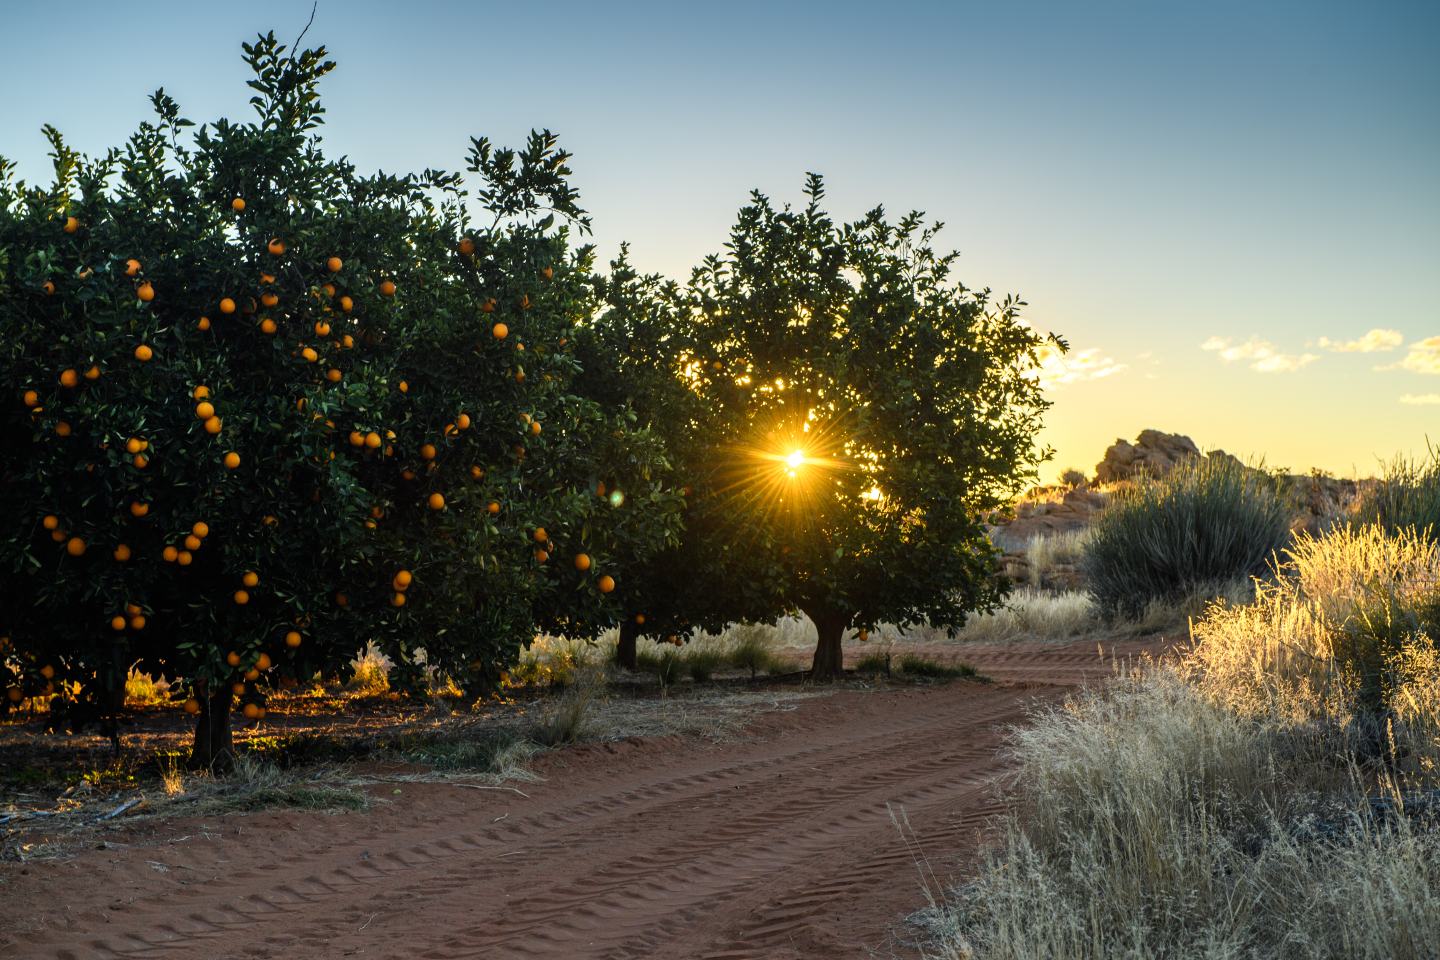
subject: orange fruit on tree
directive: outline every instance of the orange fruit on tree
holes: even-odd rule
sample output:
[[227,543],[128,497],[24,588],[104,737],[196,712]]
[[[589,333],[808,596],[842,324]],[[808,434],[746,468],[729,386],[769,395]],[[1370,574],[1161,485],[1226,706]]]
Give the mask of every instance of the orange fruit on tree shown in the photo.
[[136,259],[132,258],[126,260],[125,271],[126,276],[133,277],[137,275],[141,268],[141,263]]
[[234,651],[230,651],[226,657],[227,664],[232,667],[238,667],[241,661],[240,655]]
[[132,515],[137,518],[143,517],[147,515],[149,510],[149,504],[139,501],[132,501],[130,505],[130,511]]
[[246,208],[246,203],[244,199],[236,196],[231,202],[232,211],[241,212]]
[[232,693],[237,696],[243,696],[246,691],[246,685],[242,682],[237,682],[232,685]]
[[472,418],[467,414],[462,412],[458,416],[455,422],[456,427],[461,430],[467,430],[472,424]]
[[208,524],[203,521],[197,521],[192,527],[192,532],[196,537],[204,538],[208,536],[210,532]]
[[67,538],[67,533],[63,530],[54,530],[51,535],[54,542],[59,543],[65,542]]
[[312,326],[317,336],[324,337],[329,335],[331,331],[331,325],[324,321],[318,321]]
[[232,451],[226,453],[223,459],[224,466],[229,470],[233,470],[239,467],[241,460],[237,452]]
[[79,220],[73,216],[68,216],[64,224],[63,228],[65,232],[74,234],[78,230],[79,224]]
[[132,462],[133,466],[137,469],[143,469],[147,467],[149,462],[148,458],[142,454],[138,454],[133,457]]
[[7,689],[7,698],[13,703],[20,703],[24,698],[24,694],[21,688],[13,686]]
[[270,669],[272,665],[272,661],[268,654],[262,652],[258,657],[255,663],[257,669],[262,671]]
[[51,281],[47,280],[42,285],[42,289],[47,296],[54,294],[56,289],[55,284]]
[[389,297],[393,297],[396,291],[396,284],[392,281],[386,278],[379,286],[380,293],[384,296]]
[[478,480],[482,479],[485,475],[485,471],[477,465],[471,465],[469,471],[472,478]]
[[541,274],[546,281],[553,278],[553,267],[547,266],[542,269]]
[[262,319],[259,325],[261,332],[267,335],[274,335],[277,331],[278,327],[273,319],[267,317]]
[[192,392],[193,399],[197,400],[209,399],[211,392],[208,387],[202,384],[196,386]]
[[59,375],[59,381],[62,386],[68,388],[73,388],[78,384],[79,376],[77,372],[73,369],[66,369]]
[[142,630],[146,626],[147,620],[143,614],[138,614],[131,617],[130,622],[130,628],[137,631]]
[[91,381],[98,380],[101,374],[101,371],[98,365],[93,365],[87,369],[84,375],[86,379]]
[[191,534],[186,536],[183,542],[186,549],[192,551],[196,551],[200,549],[202,542],[198,536]]
[[353,300],[348,296],[341,296],[340,301],[340,306],[343,312],[351,312],[353,305]]
[[473,255],[475,251],[475,245],[472,238],[466,236],[459,241],[458,248],[461,254],[467,256]]
[[264,292],[261,297],[261,304],[266,307],[273,307],[278,304],[279,296],[272,292]]
[[597,587],[601,593],[609,593],[613,591],[615,587],[615,582],[612,576],[606,575],[602,575],[597,582]]
[[427,504],[431,510],[438,511],[445,507],[445,498],[438,492],[434,492],[429,495],[427,499]]
[[640,613],[641,614],[636,614],[634,620],[637,625],[642,625],[646,622],[646,618],[644,614]]
[[542,431],[542,427],[539,421],[533,421],[530,425],[530,432],[534,435],[539,435]]
[[254,587],[258,585],[259,579],[258,574],[253,571],[246,571],[242,576],[242,583],[247,587]]
[[153,358],[153,351],[151,347],[143,343],[135,347],[134,352],[135,359],[142,362],[147,362]]
[[583,572],[589,570],[591,566],[591,559],[588,554],[581,553],[574,556],[574,564],[576,569]]
[[117,545],[112,554],[115,560],[119,562],[124,562],[129,560],[132,556],[132,552],[128,545],[122,543]]
[[411,572],[405,569],[401,569],[396,573],[392,579],[392,585],[399,591],[404,591],[413,581],[413,576]]
[[237,605],[245,605],[249,603],[250,597],[248,591],[242,589],[234,591],[233,600]]
[[500,512],[501,506],[499,502],[491,500],[487,506],[487,510],[491,515],[495,515]]
[[223,425],[221,419],[217,416],[212,416],[204,421],[204,430],[212,435],[217,434],[221,431]]
[[348,440],[351,445],[357,447],[362,447],[365,443],[365,436],[357,431],[352,431],[349,435]]
[[167,545],[162,551],[162,558],[167,562],[175,562],[178,557],[178,549],[172,545]]
[[125,617],[121,615],[117,615],[111,618],[110,623],[112,630],[119,632],[125,629],[127,622]]
[[543,549],[536,549],[533,553],[535,560],[542,564],[549,560],[549,553]]
[[365,446],[370,449],[377,449],[381,446],[382,440],[379,434],[373,431],[365,435],[364,440]]
[[287,633],[285,637],[285,643],[287,647],[293,649],[299,647],[302,642],[302,637],[300,633],[292,630]]
[[148,282],[143,282],[137,287],[136,292],[137,298],[144,302],[149,302],[154,299],[155,293],[152,285]]
[[199,702],[196,698],[192,697],[185,700],[183,706],[184,712],[191,715],[199,714],[201,707]]
[[197,322],[197,328],[202,331],[208,331],[211,327],[211,322],[208,317],[201,316]]
[[544,527],[537,527],[533,533],[534,540],[538,542],[543,543],[548,540],[548,534]]
[[226,297],[219,300],[219,309],[222,314],[233,314],[236,309],[236,303],[232,298]]
[[71,425],[65,421],[61,421],[56,424],[55,430],[56,434],[62,437],[67,437],[71,435],[72,431]]
[[333,383],[342,381],[343,376],[342,372],[337,368],[331,368],[327,371],[326,376],[327,380]]
[[181,566],[189,566],[193,561],[193,555],[190,551],[184,550],[178,552],[176,562]]
[[26,407],[34,407],[38,405],[39,401],[38,393],[33,390],[26,390],[22,396],[22,399]]
[[406,597],[404,593],[397,592],[392,595],[391,601],[391,605],[397,608],[402,607],[406,604]]
[[422,458],[426,460],[433,460],[437,452],[433,444],[426,443],[421,446],[419,451]]
[[326,262],[327,269],[332,273],[337,273],[343,268],[343,261],[338,256],[331,256]]
[[278,238],[272,238],[267,245],[268,252],[276,256],[282,256],[286,251],[286,246],[284,242]]
[[253,720],[260,718],[260,708],[257,704],[253,703],[247,703],[242,707],[242,712],[245,718]]
[[508,327],[504,322],[497,322],[492,328],[492,335],[497,339],[503,340],[507,337],[509,332]]
[[481,306],[481,312],[490,313],[494,311],[496,307],[496,301],[493,297],[487,299]]
[[47,515],[42,520],[42,525],[44,529],[52,531],[57,529],[59,525],[59,518],[54,515]]
[[318,353],[312,348],[307,346],[301,351],[301,355],[307,362],[314,363],[318,361]]
[[207,420],[215,415],[215,409],[212,403],[206,401],[202,401],[196,405],[194,413],[199,420]]

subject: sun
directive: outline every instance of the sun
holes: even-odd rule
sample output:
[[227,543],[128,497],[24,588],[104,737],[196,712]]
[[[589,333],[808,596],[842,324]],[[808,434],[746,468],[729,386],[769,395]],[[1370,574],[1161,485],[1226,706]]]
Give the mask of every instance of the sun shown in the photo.
[[792,475],[806,462],[806,455],[804,451],[798,449],[793,451],[785,457],[785,462]]

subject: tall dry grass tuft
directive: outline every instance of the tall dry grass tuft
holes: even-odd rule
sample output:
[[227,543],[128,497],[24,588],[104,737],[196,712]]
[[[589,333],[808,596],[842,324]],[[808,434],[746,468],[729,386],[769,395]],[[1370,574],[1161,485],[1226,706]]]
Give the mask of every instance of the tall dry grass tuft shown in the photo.
[[[949,958],[1255,957],[1420,958],[1440,956],[1440,701],[1440,621],[1428,618],[1437,596],[1437,547],[1420,536],[1369,527],[1298,540],[1252,603],[1216,602],[1194,626],[1192,644],[1177,664],[1155,665],[1045,711],[1015,737],[1014,807],[978,876],[930,911],[935,954]],[[1382,710],[1388,748],[1377,757],[1354,721]]]

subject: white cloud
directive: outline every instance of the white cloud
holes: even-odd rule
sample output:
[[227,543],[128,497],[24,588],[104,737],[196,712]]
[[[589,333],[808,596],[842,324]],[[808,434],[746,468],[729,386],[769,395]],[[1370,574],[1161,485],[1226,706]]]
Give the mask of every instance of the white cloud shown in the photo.
[[1203,350],[1217,352],[1224,362],[1229,363],[1238,360],[1248,361],[1250,369],[1260,372],[1295,372],[1319,358],[1314,354],[1287,354],[1279,352],[1271,342],[1254,338],[1235,344],[1230,338],[1210,337],[1201,346]]
[[1101,379],[1123,371],[1128,366],[1104,355],[1097,347],[1063,353],[1053,345],[1044,345],[1039,352],[1041,362],[1037,374],[1042,386],[1047,389],[1076,382]]
[[1399,366],[1413,372],[1428,374],[1440,374],[1440,336],[1434,336],[1410,344],[1405,357],[1400,361]]
[[1373,328],[1357,339],[1348,341],[1338,341],[1322,336],[1317,343],[1319,347],[1331,352],[1362,353],[1383,352],[1399,347],[1403,341],[1403,336],[1398,330],[1379,328]]
[[1401,404],[1420,406],[1421,405],[1440,405],[1440,393],[1432,393],[1428,394],[1407,394],[1403,395],[1398,399]]

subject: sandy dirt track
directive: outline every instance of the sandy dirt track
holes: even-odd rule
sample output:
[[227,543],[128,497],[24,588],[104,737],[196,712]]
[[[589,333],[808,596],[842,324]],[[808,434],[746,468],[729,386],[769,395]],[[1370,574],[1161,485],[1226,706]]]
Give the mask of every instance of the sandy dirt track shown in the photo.
[[996,806],[994,780],[1005,771],[1004,734],[1038,698],[1057,698],[1078,681],[1109,675],[1112,658],[1157,648],[1155,641],[1107,645],[1102,657],[1093,642],[1064,646],[967,647],[964,656],[997,681],[834,693],[759,716],[741,741],[719,744],[664,738],[581,747],[549,753],[536,765],[545,782],[519,785],[527,795],[413,783],[364,814],[326,815],[289,811],[143,824],[106,838],[119,846],[85,849],[69,860],[0,865],[0,957],[146,957],[425,958],[835,958],[914,955],[897,941],[902,918],[923,900],[915,861],[892,825],[888,807],[903,808],[933,868],[943,877],[964,868]]

